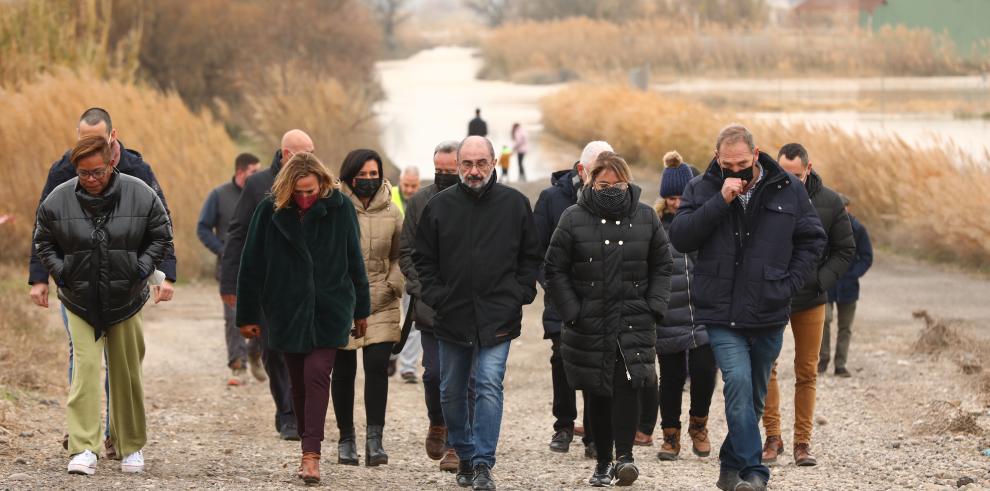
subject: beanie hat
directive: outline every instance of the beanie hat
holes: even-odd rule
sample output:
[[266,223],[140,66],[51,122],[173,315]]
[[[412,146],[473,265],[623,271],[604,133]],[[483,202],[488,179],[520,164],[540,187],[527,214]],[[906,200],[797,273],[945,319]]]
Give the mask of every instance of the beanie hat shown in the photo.
[[663,198],[682,195],[687,183],[693,178],[693,174],[689,166],[676,159],[669,160],[665,158],[665,168],[662,174],[660,189],[660,196]]

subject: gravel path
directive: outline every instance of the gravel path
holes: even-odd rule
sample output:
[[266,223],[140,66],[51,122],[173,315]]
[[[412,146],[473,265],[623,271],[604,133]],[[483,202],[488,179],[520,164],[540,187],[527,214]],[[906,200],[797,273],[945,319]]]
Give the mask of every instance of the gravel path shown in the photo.
[[[966,489],[990,489],[990,458],[981,456],[978,448],[990,446],[985,436],[927,432],[925,424],[931,401],[959,401],[962,409],[982,415],[976,420],[985,428],[990,427],[986,404],[974,392],[974,376],[963,375],[949,356],[938,359],[911,355],[911,346],[922,326],[908,314],[915,308],[927,308],[977,327],[990,324],[990,307],[973,299],[990,299],[990,282],[938,271],[907,260],[881,256],[873,271],[866,278],[851,362],[856,377],[842,380],[829,375],[820,380],[815,445],[821,465],[813,468],[796,468],[787,454],[773,470],[772,489],[955,489],[959,478],[975,480]],[[147,473],[137,476],[120,474],[115,462],[101,461],[97,475],[90,478],[65,475],[66,454],[59,445],[64,429],[64,394],[30,394],[0,407],[7,417],[0,432],[0,488],[20,489],[55,488],[245,488],[272,489],[299,485],[294,476],[299,444],[279,441],[272,427],[272,405],[263,384],[226,389],[219,299],[212,285],[182,285],[173,303],[146,308],[147,353],[145,375],[151,441],[146,449]],[[539,307],[526,307],[524,336],[513,342],[506,382],[506,403],[496,475],[500,489],[584,489],[593,463],[583,459],[579,442],[569,454],[551,454],[546,447],[551,435],[549,345],[542,337]],[[335,424],[329,420],[323,469],[326,487],[348,489],[456,489],[451,475],[440,473],[421,448],[426,422],[422,386],[394,382],[391,387],[385,443],[392,463],[379,469],[335,465]],[[712,489],[718,473],[717,459],[688,457],[669,464],[655,460],[655,448],[636,448],[641,474],[637,489]],[[717,445],[725,435],[721,396],[717,396],[712,411],[711,437]],[[784,363],[780,369],[785,401],[791,400],[793,370]],[[782,360],[792,359],[793,343],[787,333]],[[790,428],[792,411],[784,409],[784,428]]]

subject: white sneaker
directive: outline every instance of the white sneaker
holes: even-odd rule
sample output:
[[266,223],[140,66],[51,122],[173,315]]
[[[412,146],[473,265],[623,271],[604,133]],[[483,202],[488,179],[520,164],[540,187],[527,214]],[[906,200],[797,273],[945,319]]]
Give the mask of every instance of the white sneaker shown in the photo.
[[98,456],[90,450],[86,450],[73,456],[67,468],[69,474],[88,475],[92,475],[95,473]]
[[144,460],[142,451],[140,450],[124,457],[121,463],[121,471],[125,473],[140,473],[144,471]]

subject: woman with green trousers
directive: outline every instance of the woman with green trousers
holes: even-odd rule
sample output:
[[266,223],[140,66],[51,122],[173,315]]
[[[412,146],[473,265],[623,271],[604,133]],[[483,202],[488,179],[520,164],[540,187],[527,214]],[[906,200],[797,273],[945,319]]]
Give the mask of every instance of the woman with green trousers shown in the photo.
[[[319,463],[329,396],[330,379],[338,348],[347,345],[350,334],[359,339],[365,335],[371,302],[354,207],[335,187],[334,177],[315,156],[309,153],[300,153],[293,156],[279,173],[270,193],[257,207],[250,224],[241,261],[237,290],[237,324],[245,337],[265,336],[266,345],[284,354],[290,377],[295,413],[301,436],[302,458],[298,476],[308,484],[320,483]],[[262,316],[268,328],[263,332],[260,327]]]
[[353,338],[338,352],[331,387],[334,409],[340,436],[338,444],[338,464],[358,465],[360,458],[357,452],[354,424],[355,386],[358,350],[362,353],[365,374],[364,391],[364,403],[367,429],[366,436],[365,463],[368,467],[388,464],[388,456],[382,445],[388,390],[388,366],[393,344],[399,341],[401,336],[400,303],[404,286],[404,278],[399,267],[399,240],[403,221],[402,214],[391,200],[391,187],[383,177],[383,164],[379,153],[368,149],[356,149],[346,156],[340,169],[341,193],[356,210],[360,231],[360,249],[369,279],[371,300],[367,334],[362,338]]

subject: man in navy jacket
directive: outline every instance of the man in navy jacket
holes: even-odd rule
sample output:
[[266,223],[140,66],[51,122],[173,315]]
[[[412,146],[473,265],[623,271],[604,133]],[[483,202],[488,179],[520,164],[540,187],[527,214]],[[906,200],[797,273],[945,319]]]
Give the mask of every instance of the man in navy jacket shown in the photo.
[[691,291],[695,304],[697,323],[707,325],[716,360],[722,372],[728,432],[720,451],[721,471],[717,485],[721,490],[765,490],[770,470],[761,463],[762,443],[758,423],[762,413],[770,370],[781,349],[784,327],[789,320],[791,299],[815,270],[826,242],[826,234],[802,182],[785,171],[768,155],[759,151],[749,130],[736,123],[723,129],[717,138],[714,157],[705,173],[695,178],[687,185],[670,232],[671,241],[676,250],[698,254]]

